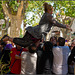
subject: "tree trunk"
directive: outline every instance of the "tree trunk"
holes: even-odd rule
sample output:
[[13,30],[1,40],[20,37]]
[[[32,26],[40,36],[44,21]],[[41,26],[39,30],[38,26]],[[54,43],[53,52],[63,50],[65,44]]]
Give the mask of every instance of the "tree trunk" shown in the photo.
[[22,21],[21,17],[13,16],[15,17],[13,17],[9,20],[11,20],[10,32],[10,36],[13,37],[19,37],[20,29]]
[[2,2],[2,6],[3,10],[8,17],[10,18],[11,23],[10,30],[10,34],[8,34],[9,36],[14,37],[19,37],[20,33],[19,35],[20,31],[20,29],[23,18],[22,15],[23,6],[23,2],[22,0],[18,8],[17,15],[13,15],[9,12],[11,11],[7,9],[9,8],[5,5],[8,3],[3,3],[3,0]]

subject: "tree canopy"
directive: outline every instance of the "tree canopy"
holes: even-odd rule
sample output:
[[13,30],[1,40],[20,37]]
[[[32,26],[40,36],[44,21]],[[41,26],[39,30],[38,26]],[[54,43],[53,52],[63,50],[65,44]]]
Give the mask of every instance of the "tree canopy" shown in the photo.
[[4,19],[4,16],[2,6],[2,2],[0,0],[0,19]]
[[66,16],[75,17],[75,1],[54,1],[54,6],[53,4],[55,11],[59,10],[61,12],[59,13],[63,15],[63,12]]

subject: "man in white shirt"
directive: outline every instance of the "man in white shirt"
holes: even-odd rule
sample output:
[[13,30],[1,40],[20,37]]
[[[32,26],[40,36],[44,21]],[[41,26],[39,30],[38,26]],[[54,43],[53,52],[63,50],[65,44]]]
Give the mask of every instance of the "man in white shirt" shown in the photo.
[[21,74],[28,75],[35,75],[36,73],[36,65],[37,57],[36,50],[36,46],[35,45],[31,45],[29,48],[29,52],[22,52],[21,57]]
[[67,65],[68,58],[70,51],[69,47],[68,46],[64,46],[65,44],[65,39],[61,37],[59,37],[58,40],[57,44],[58,46],[53,48],[53,53],[54,57],[53,62],[53,73],[55,74],[59,74],[66,75],[68,72],[68,63]]

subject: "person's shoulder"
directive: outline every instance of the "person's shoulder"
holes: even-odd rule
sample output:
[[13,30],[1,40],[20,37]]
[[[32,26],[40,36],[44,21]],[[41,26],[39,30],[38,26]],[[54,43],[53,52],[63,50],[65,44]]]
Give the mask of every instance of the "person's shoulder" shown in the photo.
[[55,49],[55,51],[60,49],[60,47],[58,46],[53,46],[53,52]]
[[36,58],[37,57],[37,53],[31,53],[29,51],[27,55],[33,58],[34,56]]
[[75,46],[73,48],[75,51]]
[[59,46],[53,46],[53,48],[59,48]]
[[48,13],[45,13],[41,16],[45,16],[48,17],[46,16],[54,17],[52,15]]
[[21,58],[24,60],[28,54],[28,52],[23,51],[21,54]]
[[11,50],[17,50],[14,46]]
[[50,17],[53,17],[51,14],[47,13],[44,14],[48,16]]
[[16,48],[12,48],[10,53],[13,53],[17,51],[17,49]]
[[29,52],[23,51],[21,54],[21,56],[27,56]]
[[59,46],[53,46],[53,47],[52,51],[55,52],[61,51],[61,47]]
[[62,46],[65,48],[69,49],[69,46]]
[[59,48],[62,48],[65,49],[63,48],[68,49],[70,48],[67,46],[59,46]]
[[23,51],[29,51],[25,48],[23,48]]
[[71,51],[69,47],[70,46],[63,46],[63,49],[69,51]]
[[24,51],[20,54],[23,55],[29,53]]

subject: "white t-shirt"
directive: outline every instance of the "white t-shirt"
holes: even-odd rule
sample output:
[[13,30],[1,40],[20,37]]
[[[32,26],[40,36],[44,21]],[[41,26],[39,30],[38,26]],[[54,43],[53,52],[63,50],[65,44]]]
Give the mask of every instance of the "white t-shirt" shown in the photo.
[[53,50],[53,56],[54,54],[53,63],[53,73],[58,74],[62,74],[63,75],[68,73],[68,66],[67,62],[70,51],[69,47],[67,46],[56,46],[58,47],[54,47]]
[[35,75],[36,73],[36,67],[37,55],[36,53],[32,54],[28,52],[22,52],[21,57],[21,74],[28,75]]

